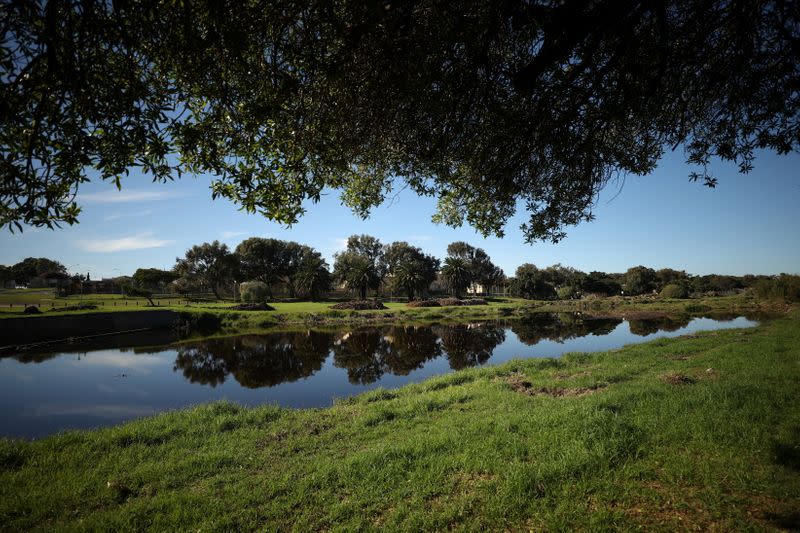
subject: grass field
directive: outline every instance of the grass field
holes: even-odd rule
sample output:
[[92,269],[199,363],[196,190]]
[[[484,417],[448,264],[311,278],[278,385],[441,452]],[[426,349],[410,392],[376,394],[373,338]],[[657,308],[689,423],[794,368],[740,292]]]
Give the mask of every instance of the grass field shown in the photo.
[[35,442],[0,441],[0,524],[7,530],[268,530],[383,529],[406,530],[683,530],[700,529],[726,531],[797,529],[800,522],[800,311],[752,329],[720,331],[646,343],[600,354],[572,354],[559,359],[515,361],[498,367],[462,371],[399,389],[373,391],[325,409],[294,410],[271,407],[248,409],[227,403],[204,405],[97,431],[68,433]]

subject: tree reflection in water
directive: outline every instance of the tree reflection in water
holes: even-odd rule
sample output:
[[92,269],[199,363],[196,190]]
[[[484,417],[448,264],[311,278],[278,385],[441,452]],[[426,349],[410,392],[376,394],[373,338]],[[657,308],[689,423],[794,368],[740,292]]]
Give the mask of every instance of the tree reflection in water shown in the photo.
[[253,388],[275,385],[308,377],[320,370],[328,355],[333,342],[333,335],[325,332],[310,331],[303,333],[287,333],[214,339],[178,346],[174,370],[180,369],[189,381],[215,386],[224,382],[228,374],[232,374],[243,387]]
[[640,336],[647,336],[662,331],[673,332],[687,326],[691,322],[691,317],[675,317],[666,316],[648,319],[629,319],[629,325],[631,333]]
[[[405,376],[423,367],[426,362],[445,355],[451,368],[455,370],[485,364],[498,346],[506,340],[506,329],[510,328],[523,344],[534,345],[545,339],[558,342],[589,335],[605,335],[614,330],[622,321],[616,318],[598,319],[567,313],[534,313],[524,319],[505,322],[456,325],[361,327],[346,333],[334,333],[318,331],[286,332],[204,340],[178,345],[173,371],[180,370],[189,381],[214,386],[224,383],[230,374],[244,387],[255,388],[295,381],[308,377],[320,370],[328,356],[333,353],[333,365],[346,370],[350,384],[365,385],[378,381],[386,374]],[[674,331],[689,324],[689,317],[663,317],[654,319],[629,321],[631,334],[643,336],[662,331]],[[53,356],[48,352],[18,352],[11,356],[22,362],[42,362]],[[164,346],[137,346],[131,348],[136,353],[160,353]]]
[[521,342],[527,345],[534,345],[543,340],[548,340],[561,343],[569,339],[593,335],[606,335],[613,331],[623,320],[615,318],[585,318],[575,314],[567,313],[537,313],[518,321],[511,322],[510,326]]
[[343,335],[334,345],[334,366],[346,369],[350,383],[366,385],[375,382],[388,372],[397,375],[407,375],[412,371],[422,367],[425,362],[441,355],[441,349],[437,336],[430,327],[395,326],[384,328],[361,328]]
[[505,340],[505,330],[493,324],[467,324],[469,325],[441,326],[437,328],[443,349],[446,353],[450,367],[455,370],[484,364],[491,356],[495,348]]

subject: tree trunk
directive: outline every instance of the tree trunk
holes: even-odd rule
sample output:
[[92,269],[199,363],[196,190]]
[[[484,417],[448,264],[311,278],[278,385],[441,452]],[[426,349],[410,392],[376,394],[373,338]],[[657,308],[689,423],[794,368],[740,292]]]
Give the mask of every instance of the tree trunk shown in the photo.
[[360,288],[360,299],[362,300],[366,300],[366,297],[367,289],[366,285],[362,285]]
[[218,287],[217,284],[213,283],[212,282],[211,287],[212,291],[214,295],[217,300],[221,299],[219,295]]

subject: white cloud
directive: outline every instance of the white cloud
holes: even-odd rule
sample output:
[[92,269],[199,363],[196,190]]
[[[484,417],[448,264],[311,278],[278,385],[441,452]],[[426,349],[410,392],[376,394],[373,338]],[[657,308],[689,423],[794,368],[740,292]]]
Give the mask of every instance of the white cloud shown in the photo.
[[427,242],[432,240],[434,238],[430,235],[412,235],[408,238],[410,242]]
[[125,218],[147,216],[152,214],[152,210],[148,209],[147,210],[125,213],[119,213],[110,215],[104,218],[105,221],[109,221],[116,220],[121,218]]
[[97,239],[80,241],[80,245],[85,251],[94,252],[114,252],[162,247],[172,243],[174,241],[152,238],[153,232],[147,232],[131,236],[113,239]]
[[339,250],[345,250],[347,247],[348,238],[344,237],[346,238],[333,238],[332,237],[331,242],[333,242],[333,249],[338,251]]
[[221,231],[220,234],[222,238],[227,239],[235,238],[236,237],[245,235],[248,233],[245,231]]
[[162,200],[181,196],[181,194],[171,191],[149,191],[125,190],[121,191],[113,190],[101,192],[85,194],[79,195],[78,201],[88,203],[121,203]]

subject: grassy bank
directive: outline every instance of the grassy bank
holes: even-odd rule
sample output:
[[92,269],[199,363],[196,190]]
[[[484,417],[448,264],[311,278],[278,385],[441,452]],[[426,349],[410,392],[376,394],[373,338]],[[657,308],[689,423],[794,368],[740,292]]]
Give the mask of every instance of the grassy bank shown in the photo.
[[[158,307],[192,315],[213,315],[213,322],[219,325],[219,334],[248,333],[275,326],[292,325],[340,325],[370,323],[422,324],[471,321],[523,316],[532,312],[579,312],[592,316],[628,318],[651,318],[665,316],[680,316],[749,315],[785,313],[790,307],[779,300],[760,300],[747,295],[690,299],[667,299],[656,297],[615,297],[591,300],[535,301],[513,298],[493,299],[486,305],[422,308],[410,308],[400,302],[385,302],[386,310],[356,311],[330,309],[337,302],[270,302],[275,311],[231,311],[232,302],[197,302],[189,304],[175,305],[175,300],[161,300]],[[19,299],[17,294],[0,294],[0,319],[25,316],[34,319],[42,316],[104,312],[125,312],[154,309],[144,300],[122,299],[117,295],[103,295],[105,304],[93,310],[59,311],[44,307],[41,315],[22,315],[23,307],[3,307],[4,300]],[[81,302],[73,296],[56,300],[56,309],[66,305],[76,305]],[[83,303],[101,303],[86,297]]]
[[498,367],[463,371],[395,390],[377,390],[325,409],[293,410],[270,407],[247,409],[224,403],[205,405],[92,432],[73,432],[31,443],[0,441],[0,523],[4,529],[143,529],[174,530],[331,529],[599,529],[603,528],[681,530],[696,528],[726,530],[797,528],[800,520],[800,312],[750,330],[728,330],[642,344],[606,353],[569,355],[561,359],[517,361]]

